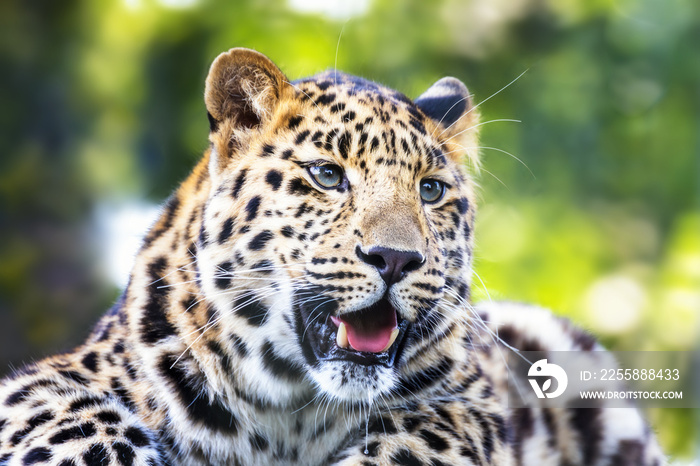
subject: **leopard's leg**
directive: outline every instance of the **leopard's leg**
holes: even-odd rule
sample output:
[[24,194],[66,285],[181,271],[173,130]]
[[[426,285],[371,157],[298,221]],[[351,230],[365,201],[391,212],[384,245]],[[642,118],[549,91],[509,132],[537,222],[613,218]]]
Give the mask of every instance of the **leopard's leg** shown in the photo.
[[0,393],[0,465],[5,466],[40,464],[67,466],[81,465],[122,466],[158,466],[167,464],[166,457],[155,432],[146,427],[124,402],[112,395],[107,395],[76,387],[76,383],[61,380],[59,375],[38,374],[31,376],[18,377],[7,382]]
[[[598,400],[598,406],[589,408],[555,408],[542,405],[509,410],[509,423],[514,445],[514,454],[523,466],[571,465],[594,466],[660,466],[667,462],[653,432],[637,407],[630,402],[628,408],[620,408],[620,400],[605,400]],[[505,393],[507,389],[507,369],[504,364],[504,354],[513,350],[541,352],[544,356],[550,351],[565,351],[588,352],[594,358],[611,358],[610,354],[590,335],[567,320],[553,315],[550,311],[532,306],[506,302],[479,304],[475,310],[480,319],[493,332],[485,336],[487,351],[479,352],[483,367],[493,381],[497,391]],[[496,343],[489,345],[488,340]]]

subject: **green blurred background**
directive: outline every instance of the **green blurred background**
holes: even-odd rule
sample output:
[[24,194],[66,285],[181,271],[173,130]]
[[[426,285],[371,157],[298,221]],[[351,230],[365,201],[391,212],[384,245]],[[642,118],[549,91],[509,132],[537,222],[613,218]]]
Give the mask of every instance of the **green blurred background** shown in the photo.
[[[268,55],[293,79],[334,67],[393,86],[414,98],[442,75],[459,76],[481,102],[525,72],[522,77],[481,106],[483,122],[475,290],[478,299],[510,299],[547,305],[597,334],[609,347],[619,350],[695,350],[700,327],[700,4],[695,0],[355,0],[279,0],[214,2],[205,0],[4,0],[0,4],[0,368],[0,374],[47,353],[68,349],[83,339],[96,319],[117,297],[139,237],[153,217],[157,205],[183,179],[207,145],[208,126],[201,95],[208,66],[218,53],[236,45],[254,48]],[[685,464],[697,453],[697,410],[658,410],[650,413],[665,449]]]

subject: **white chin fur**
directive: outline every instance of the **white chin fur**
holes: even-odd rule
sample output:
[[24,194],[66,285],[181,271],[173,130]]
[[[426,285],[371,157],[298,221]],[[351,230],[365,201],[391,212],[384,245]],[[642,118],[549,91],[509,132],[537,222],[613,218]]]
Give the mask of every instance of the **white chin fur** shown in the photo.
[[389,394],[390,390],[396,386],[397,379],[392,369],[382,366],[365,366],[355,363],[340,361],[322,362],[319,367],[313,369],[309,372],[320,392],[338,401],[353,403],[370,401]]

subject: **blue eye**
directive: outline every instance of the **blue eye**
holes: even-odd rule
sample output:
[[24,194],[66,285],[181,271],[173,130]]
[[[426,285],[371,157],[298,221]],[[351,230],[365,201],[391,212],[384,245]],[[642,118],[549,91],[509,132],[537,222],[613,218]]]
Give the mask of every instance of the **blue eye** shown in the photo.
[[339,186],[343,180],[343,171],[341,167],[331,164],[326,165],[312,166],[308,168],[309,173],[317,184],[323,188],[327,188],[327,189]]
[[443,182],[433,179],[425,179],[421,181],[419,190],[421,198],[424,202],[429,203],[434,203],[439,201],[443,196],[445,192],[445,185]]

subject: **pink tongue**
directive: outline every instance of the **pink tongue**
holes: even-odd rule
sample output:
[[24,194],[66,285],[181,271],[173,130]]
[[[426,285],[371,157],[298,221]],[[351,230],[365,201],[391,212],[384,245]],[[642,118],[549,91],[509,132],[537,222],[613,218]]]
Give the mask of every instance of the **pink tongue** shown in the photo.
[[384,350],[390,340],[393,327],[386,327],[374,329],[370,331],[365,330],[360,331],[346,323],[346,326],[348,341],[351,347],[357,351],[378,353]]
[[345,323],[347,334],[348,342],[353,349],[357,351],[377,353],[382,352],[390,341],[392,332],[397,327],[396,312],[391,308],[388,312],[383,312],[376,316],[374,322],[356,322],[354,326],[350,321],[357,320],[352,318],[344,319],[333,316],[331,318],[335,325],[339,326],[341,322]]

